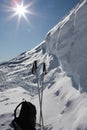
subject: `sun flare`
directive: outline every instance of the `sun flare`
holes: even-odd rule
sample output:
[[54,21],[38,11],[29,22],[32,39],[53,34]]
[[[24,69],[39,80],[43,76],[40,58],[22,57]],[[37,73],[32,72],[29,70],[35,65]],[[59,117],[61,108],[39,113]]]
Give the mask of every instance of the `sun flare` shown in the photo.
[[24,16],[27,10],[26,11],[25,7],[22,6],[24,5],[17,5],[17,8],[14,9],[16,13],[17,14],[23,16]]
[[10,20],[16,16],[17,18],[18,16],[18,25],[20,22],[21,18],[25,18],[24,19],[28,24],[29,22],[29,15],[35,15],[35,13],[31,11],[30,12],[30,7],[33,6],[31,5],[35,3],[32,2],[25,5],[24,2],[24,0],[22,0],[21,2],[22,3],[16,2],[10,6],[6,6],[6,11],[13,13],[12,14],[9,18],[8,16],[8,20]]
[[24,6],[23,1],[21,4],[17,4],[16,2],[16,6],[12,8],[12,11],[15,13],[12,15],[16,16],[17,15],[19,20],[20,20],[22,16],[28,23],[28,19],[26,15],[27,14],[29,14],[28,6]]
[[16,16],[17,15],[21,17],[23,16],[24,18],[27,12],[28,14],[29,12],[26,6],[23,5],[23,3],[21,4],[16,4],[16,6],[17,7],[13,8],[13,10]]

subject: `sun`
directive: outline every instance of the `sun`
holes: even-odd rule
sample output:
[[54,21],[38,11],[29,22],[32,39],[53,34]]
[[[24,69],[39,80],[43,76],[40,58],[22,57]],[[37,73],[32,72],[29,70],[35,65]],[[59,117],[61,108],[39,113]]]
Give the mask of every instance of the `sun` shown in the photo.
[[25,15],[27,11],[25,7],[22,5],[17,5],[16,9],[15,7],[14,9],[15,13],[20,16],[24,16]]
[[28,22],[27,14],[28,14],[32,13],[29,11],[29,6],[31,5],[24,5],[23,1],[19,4],[20,3],[16,3],[15,7],[12,7],[13,15],[13,17],[18,16],[18,21],[20,21],[22,17]]
[[12,9],[14,13],[14,17],[16,15],[18,15],[19,18],[24,17],[25,21],[27,19],[26,14],[29,13],[28,8],[28,6],[24,6],[23,1],[21,4],[17,4],[16,2],[16,6],[12,8]]
[[8,19],[9,20],[13,19],[14,17],[18,17],[18,24],[19,24],[22,18],[28,23],[29,21],[29,15],[35,15],[35,13],[31,11],[30,12],[30,7],[33,6],[31,5],[35,3],[32,2],[25,5],[24,2],[24,0],[23,0],[19,3],[20,2],[16,2],[10,6],[6,6],[6,11],[11,12],[11,14]]

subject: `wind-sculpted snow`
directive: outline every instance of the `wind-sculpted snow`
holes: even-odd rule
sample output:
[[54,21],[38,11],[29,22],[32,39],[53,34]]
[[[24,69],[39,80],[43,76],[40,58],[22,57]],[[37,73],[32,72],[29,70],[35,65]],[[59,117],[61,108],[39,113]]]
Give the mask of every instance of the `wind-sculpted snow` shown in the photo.
[[87,91],[87,68],[86,70],[87,66],[87,6],[86,2],[85,4],[83,3],[87,1],[82,1],[84,2],[80,4],[82,5],[78,5],[75,9],[72,10],[68,16],[63,19],[63,21],[62,21],[48,33],[46,40],[47,45],[47,49],[49,52],[50,53],[56,55],[56,56],[61,63],[63,71],[64,71],[68,74],[67,75],[73,78],[72,83],[73,81],[75,85],[73,87],[80,89],[81,93],[83,91]]
[[[13,113],[14,109],[19,103],[24,98],[34,103],[37,109],[37,124],[39,121],[39,111],[38,90],[38,84],[42,87],[43,85],[43,117],[45,126],[45,130],[87,130],[87,73],[87,0],[83,0],[73,9],[72,9],[68,15],[64,18],[52,29],[48,32],[43,42],[36,47],[30,51],[24,52],[17,57],[9,61],[0,64],[0,130],[12,130],[10,124],[13,118]],[[32,72],[33,61],[37,61],[37,69],[38,83],[37,85],[37,78]],[[46,64],[46,74],[43,78],[43,62],[47,63]]]

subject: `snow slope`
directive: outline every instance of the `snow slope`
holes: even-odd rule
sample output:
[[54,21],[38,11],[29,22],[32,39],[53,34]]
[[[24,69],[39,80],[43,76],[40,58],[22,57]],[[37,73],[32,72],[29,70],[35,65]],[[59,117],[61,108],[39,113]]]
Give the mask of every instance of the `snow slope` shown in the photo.
[[18,103],[24,98],[29,101],[36,105],[37,111],[37,123],[39,119],[39,107],[37,82],[36,77],[31,72],[33,61],[37,60],[38,65],[38,69],[39,81],[42,81],[42,65],[44,61],[46,64],[47,73],[44,77],[43,88],[44,86],[43,108],[44,122],[45,126],[45,130],[87,130],[87,92],[86,94],[87,88],[87,80],[86,82],[87,76],[87,42],[86,44],[87,38],[87,0],[83,0],[73,9],[71,10],[69,14],[65,17],[52,29],[48,33],[45,38],[43,42],[32,50],[21,54],[17,57],[7,62],[0,64],[0,130],[12,130],[9,124],[13,118],[13,112]]

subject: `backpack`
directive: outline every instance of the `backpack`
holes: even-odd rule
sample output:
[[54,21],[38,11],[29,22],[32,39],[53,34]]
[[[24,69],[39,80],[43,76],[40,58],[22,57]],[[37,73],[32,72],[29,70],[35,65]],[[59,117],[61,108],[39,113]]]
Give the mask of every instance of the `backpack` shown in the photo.
[[[37,130],[35,129],[36,123],[36,108],[32,103],[25,101],[22,102],[18,105],[14,111],[14,121],[13,119],[12,124],[15,129],[16,130]],[[21,106],[20,113],[19,111],[19,115],[17,118],[17,111],[19,107],[20,106]]]

